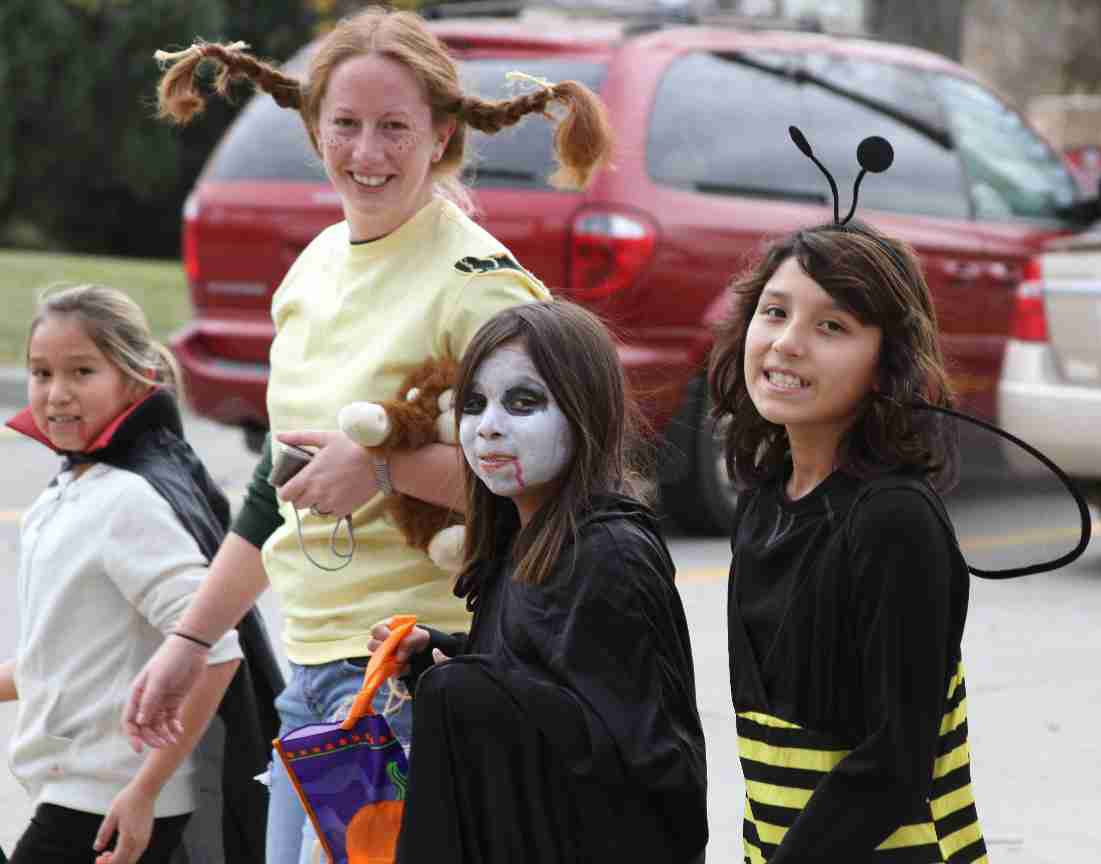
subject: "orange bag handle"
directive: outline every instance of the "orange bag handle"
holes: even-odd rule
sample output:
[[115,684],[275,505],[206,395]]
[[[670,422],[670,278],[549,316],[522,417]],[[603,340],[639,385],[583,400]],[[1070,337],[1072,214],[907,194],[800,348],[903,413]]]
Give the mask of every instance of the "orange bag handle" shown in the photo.
[[416,615],[397,615],[388,619],[391,631],[389,636],[371,656],[365,671],[362,686],[341,726],[345,730],[350,730],[360,718],[374,714],[371,704],[375,693],[385,680],[397,670],[398,664],[393,655],[398,645],[411,631],[416,623]]

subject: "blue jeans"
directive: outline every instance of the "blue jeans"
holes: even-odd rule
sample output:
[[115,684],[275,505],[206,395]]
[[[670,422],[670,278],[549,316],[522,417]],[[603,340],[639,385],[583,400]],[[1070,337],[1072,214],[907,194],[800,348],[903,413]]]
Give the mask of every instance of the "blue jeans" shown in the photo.
[[[290,681],[275,702],[281,723],[279,737],[301,726],[313,723],[332,722],[345,716],[363,682],[364,666],[348,659],[312,666],[291,665]],[[281,761],[273,752],[270,776],[270,790],[266,850],[266,864],[322,864],[324,857],[315,833]],[[392,730],[408,753],[412,730],[412,703],[401,684],[391,679],[378,690],[372,703],[376,712],[386,717]]]

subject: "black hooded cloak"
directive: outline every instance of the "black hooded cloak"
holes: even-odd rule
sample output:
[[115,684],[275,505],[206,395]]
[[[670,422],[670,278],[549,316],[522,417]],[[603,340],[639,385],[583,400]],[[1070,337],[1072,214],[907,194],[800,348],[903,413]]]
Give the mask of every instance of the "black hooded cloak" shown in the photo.
[[650,510],[622,496],[602,496],[580,520],[576,542],[567,547],[545,583],[534,586],[513,581],[506,555],[488,563],[455,590],[475,607],[472,629],[458,657],[428,670],[419,680],[414,703],[414,750],[397,861],[467,864],[554,864],[621,861],[702,862],[707,838],[705,741],[695,699],[694,674],[686,619],[674,581],[674,566]]

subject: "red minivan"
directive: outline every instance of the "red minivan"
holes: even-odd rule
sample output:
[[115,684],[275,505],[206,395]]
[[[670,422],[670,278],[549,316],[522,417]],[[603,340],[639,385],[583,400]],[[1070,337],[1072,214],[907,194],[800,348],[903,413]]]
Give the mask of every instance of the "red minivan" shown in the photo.
[[[819,158],[834,172],[847,209],[860,139],[874,133],[891,139],[896,155],[892,170],[863,182],[858,215],[917,248],[934,294],[956,389],[967,408],[990,419],[1016,291],[1024,261],[1051,235],[1071,230],[1079,191],[1062,160],[1013,110],[960,66],[927,52],[866,39],[730,26],[645,26],[544,16],[431,22],[431,27],[454,49],[465,85],[488,97],[503,95],[507,72],[517,70],[552,80],[580,79],[602,94],[617,134],[616,162],[584,192],[555,191],[544,182],[551,170],[549,135],[537,119],[492,137],[475,135],[469,177],[484,225],[555,292],[600,312],[622,338],[621,357],[653,423],[665,440],[659,463],[664,507],[688,528],[721,531],[728,523],[734,499],[708,415],[703,379],[713,324],[725,307],[724,287],[767,237],[832,218],[825,180],[787,137],[789,124],[801,126]],[[262,96],[251,101],[217,147],[184,207],[183,255],[196,317],[173,341],[195,411],[244,428],[254,444],[266,425],[264,394],[272,329],[268,301],[294,258],[322,228],[343,217],[297,116]],[[301,71],[302,54],[288,65]]]

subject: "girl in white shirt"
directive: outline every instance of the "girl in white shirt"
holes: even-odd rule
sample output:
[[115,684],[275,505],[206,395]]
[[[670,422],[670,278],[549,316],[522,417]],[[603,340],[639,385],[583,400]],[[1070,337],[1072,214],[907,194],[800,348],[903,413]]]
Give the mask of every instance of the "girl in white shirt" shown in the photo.
[[[174,627],[206,572],[203,532],[217,531],[218,512],[225,503],[182,436],[169,354],[153,342],[141,309],[127,296],[106,287],[83,285],[45,296],[31,325],[27,352],[29,407],[7,424],[64,455],[64,468],[22,517],[18,588],[20,631],[16,656],[0,665],[0,700],[20,700],[18,718],[11,744],[10,767],[34,799],[34,817],[12,854],[11,863],[122,864],[169,861],[198,802],[197,770],[190,753],[210,720],[242,657],[235,630],[211,646]],[[183,708],[179,742],[141,755],[132,751],[118,723],[130,681],[166,637],[191,646],[205,672]]]

